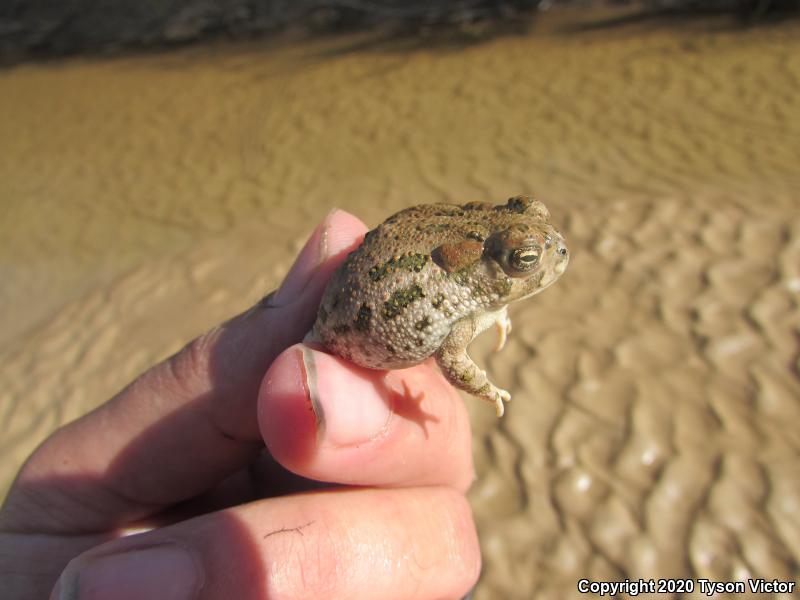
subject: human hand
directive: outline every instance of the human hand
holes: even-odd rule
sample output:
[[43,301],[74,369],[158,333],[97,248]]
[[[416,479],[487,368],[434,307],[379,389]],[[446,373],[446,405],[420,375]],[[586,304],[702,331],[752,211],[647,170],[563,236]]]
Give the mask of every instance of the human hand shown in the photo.
[[394,372],[369,371],[298,343],[312,326],[323,288],[333,270],[359,241],[367,228],[351,215],[336,210],[315,230],[279,290],[251,309],[191,342],[180,352],[144,373],[107,403],[51,435],[23,465],[0,511],[0,597],[10,600],[44,598],[79,600],[327,598],[460,598],[475,583],[480,567],[479,547],[470,510],[463,495],[473,477],[468,416],[458,395],[430,363]]

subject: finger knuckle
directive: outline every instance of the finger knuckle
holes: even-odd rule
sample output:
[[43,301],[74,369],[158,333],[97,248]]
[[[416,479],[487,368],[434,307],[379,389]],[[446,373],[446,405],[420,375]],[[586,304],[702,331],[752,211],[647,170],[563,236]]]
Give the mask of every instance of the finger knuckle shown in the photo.
[[336,597],[336,590],[340,587],[343,562],[347,562],[345,548],[336,541],[343,536],[329,525],[321,524],[318,520],[309,522],[304,536],[299,527],[296,535],[276,535],[270,542],[270,555],[282,558],[272,563],[271,586],[277,597],[296,598],[321,597]]
[[179,390],[191,389],[198,383],[209,377],[210,369],[210,361],[213,347],[217,337],[216,330],[212,330],[191,341],[178,352],[165,361],[166,373],[174,386]]

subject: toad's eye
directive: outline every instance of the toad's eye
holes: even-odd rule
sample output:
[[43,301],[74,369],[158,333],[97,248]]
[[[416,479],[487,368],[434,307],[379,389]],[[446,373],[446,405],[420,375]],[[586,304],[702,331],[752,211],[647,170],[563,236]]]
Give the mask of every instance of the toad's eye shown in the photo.
[[526,271],[531,269],[536,266],[540,258],[541,250],[539,246],[534,246],[516,249],[510,253],[509,260],[510,265],[516,269],[522,271]]

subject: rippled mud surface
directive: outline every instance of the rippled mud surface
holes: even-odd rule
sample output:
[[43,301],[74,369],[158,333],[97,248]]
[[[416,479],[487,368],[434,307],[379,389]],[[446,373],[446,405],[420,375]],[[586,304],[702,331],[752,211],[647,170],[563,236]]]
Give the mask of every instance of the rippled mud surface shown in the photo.
[[565,33],[558,19],[524,36],[502,37],[469,47],[412,48],[340,39],[310,44],[211,46],[157,55],[20,66],[0,73],[0,449],[0,484],[5,490],[24,457],[53,429],[105,400],[139,372],[204,330],[253,303],[278,282],[312,225],[337,205],[373,224],[403,206],[430,201],[502,200],[517,193],[535,193],[547,203],[568,239],[573,257],[567,274],[547,292],[511,310],[515,330],[502,353],[490,354],[491,335],[476,340],[472,353],[514,397],[504,420],[496,421],[490,407],[470,399],[479,478],[471,493],[483,543],[484,573],[476,598],[578,598],[577,579],[686,577],[733,580],[761,577],[800,581],[800,118],[800,27],[794,23],[742,30],[711,23],[664,27],[648,25]]
[[627,578],[692,577],[723,581],[763,577],[796,580],[800,553],[800,482],[798,478],[800,395],[798,351],[800,272],[800,220],[771,217],[733,206],[711,208],[676,198],[647,204],[613,203],[602,211],[581,211],[567,215],[567,234],[575,248],[568,278],[512,314],[516,328],[510,351],[531,361],[497,355],[489,359],[491,366],[516,388],[512,411],[499,427],[487,422],[478,446],[480,479],[471,495],[481,520],[487,563],[486,591],[501,597],[516,591],[507,582],[520,582],[543,597],[564,597],[580,578],[618,581]]

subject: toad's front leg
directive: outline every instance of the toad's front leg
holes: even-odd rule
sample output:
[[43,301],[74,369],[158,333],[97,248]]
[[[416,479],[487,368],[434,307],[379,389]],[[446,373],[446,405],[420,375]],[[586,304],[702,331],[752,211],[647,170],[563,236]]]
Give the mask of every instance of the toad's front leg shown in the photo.
[[504,412],[503,401],[510,401],[510,394],[489,382],[485,372],[476,365],[467,353],[467,346],[474,337],[480,330],[482,324],[468,317],[456,323],[436,354],[436,360],[448,381],[458,388],[487,401],[494,404],[497,416],[501,417]]

